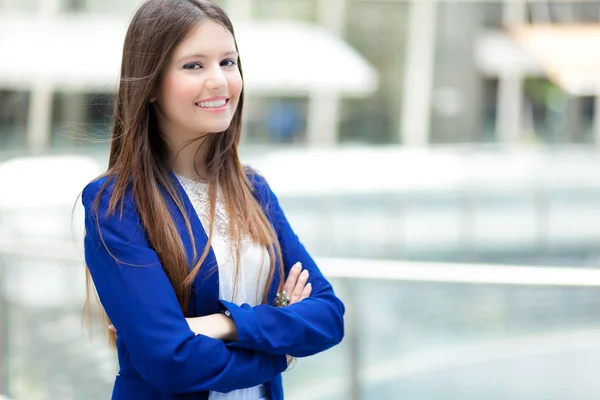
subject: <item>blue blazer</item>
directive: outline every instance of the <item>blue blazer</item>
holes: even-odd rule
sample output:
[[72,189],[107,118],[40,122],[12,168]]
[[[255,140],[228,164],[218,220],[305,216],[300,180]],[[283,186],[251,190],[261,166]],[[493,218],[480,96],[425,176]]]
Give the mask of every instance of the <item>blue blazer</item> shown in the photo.
[[[224,307],[230,311],[238,332],[238,342],[229,343],[195,334],[189,328],[170,282],[162,267],[160,259],[149,243],[130,191],[126,195],[122,213],[117,210],[111,217],[106,214],[114,186],[111,179],[100,199],[98,218],[92,208],[95,198],[108,178],[104,177],[91,182],[83,191],[82,200],[85,210],[85,259],[103,307],[118,331],[117,348],[120,370],[116,377],[112,396],[112,400],[127,400],[208,399],[208,391],[226,392],[264,384],[272,400],[284,399],[281,374],[287,367],[286,354],[298,357],[310,356],[340,343],[344,334],[343,316],[345,308],[291,228],[276,198],[264,178],[248,169],[247,173],[257,198],[273,226],[280,242],[286,274],[298,260],[310,273],[309,280],[313,286],[311,297],[293,305],[280,308],[272,306],[281,277],[276,272],[268,296],[268,304],[253,306],[245,305],[239,306],[219,299],[218,273],[210,273],[211,267],[217,264],[212,248],[195,281],[187,317],[202,316],[219,312]],[[171,178],[183,200],[195,240],[197,253],[201,254],[207,242],[206,233],[189,199],[175,176],[171,173]],[[191,268],[193,260],[192,243],[185,227],[183,217],[171,197],[164,195],[183,242]]]

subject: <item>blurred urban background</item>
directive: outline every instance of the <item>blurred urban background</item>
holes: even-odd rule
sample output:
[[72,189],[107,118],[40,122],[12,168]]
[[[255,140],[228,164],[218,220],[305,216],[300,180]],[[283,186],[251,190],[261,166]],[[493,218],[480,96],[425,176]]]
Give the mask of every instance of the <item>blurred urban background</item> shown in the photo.
[[[346,340],[334,350],[298,362],[283,378],[289,400],[412,399],[505,400],[600,399],[600,322],[600,1],[374,0],[220,0],[234,21],[244,67],[246,96],[241,158],[263,172],[277,193],[297,233],[330,278],[348,307]],[[106,345],[104,327],[92,324],[92,341],[82,317],[84,289],[81,212],[77,196],[86,183],[107,167],[113,96],[116,90],[124,32],[139,0],[0,0],[0,395],[12,400],[108,399],[117,369],[115,353]]]

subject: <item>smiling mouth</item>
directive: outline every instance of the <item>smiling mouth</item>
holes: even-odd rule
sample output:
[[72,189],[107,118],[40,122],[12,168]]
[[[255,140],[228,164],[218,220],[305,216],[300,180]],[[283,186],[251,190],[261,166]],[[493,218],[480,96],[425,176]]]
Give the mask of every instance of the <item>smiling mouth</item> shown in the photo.
[[203,109],[209,109],[207,110],[215,109],[219,109],[224,107],[228,105],[229,103],[229,99],[222,99],[220,100],[208,101],[195,103],[195,105]]

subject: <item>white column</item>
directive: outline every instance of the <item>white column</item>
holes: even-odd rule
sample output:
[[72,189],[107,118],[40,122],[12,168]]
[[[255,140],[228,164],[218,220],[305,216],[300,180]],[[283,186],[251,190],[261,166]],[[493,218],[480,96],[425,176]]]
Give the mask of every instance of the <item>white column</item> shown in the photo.
[[[518,143],[521,139],[522,131],[523,89],[523,78],[518,66],[501,72],[498,77],[497,109],[496,132],[499,142],[505,144],[513,144]],[[525,23],[526,19],[527,5],[525,1],[517,0],[508,0],[504,2],[503,17],[503,22],[505,26],[518,25]]]
[[337,135],[339,116],[340,103],[338,94],[330,91],[316,91],[311,94],[309,101],[307,132],[307,145],[314,147],[329,147],[334,146],[337,142]]
[[[330,147],[336,145],[338,141],[339,122],[340,112],[340,95],[336,92],[316,90],[309,94],[309,106],[307,130],[307,142],[308,146],[319,147]],[[346,0],[318,0],[318,13],[317,17],[319,25],[327,29],[335,35],[339,37],[343,37],[343,31],[345,18]]]
[[53,86],[48,82],[41,81],[33,85],[30,97],[28,114],[27,137],[27,146],[31,153],[40,153],[47,148],[50,140],[51,116],[53,93]]
[[[26,141],[29,151],[35,154],[43,152],[47,147],[50,141],[53,92],[53,85],[46,79],[39,77],[33,83],[31,88],[28,113],[27,132]],[[38,17],[41,21],[55,18],[60,11],[61,4],[60,0],[39,0]]]
[[505,144],[514,144],[520,141],[522,133],[523,86],[522,77],[519,71],[503,71],[499,77],[498,87],[497,108],[496,131],[499,142]]
[[408,39],[405,61],[404,84],[402,100],[400,131],[400,142],[407,146],[426,146],[429,142],[429,136],[431,113],[431,102],[434,73],[434,63],[436,44],[436,23],[438,5],[436,1],[412,0],[407,37]]

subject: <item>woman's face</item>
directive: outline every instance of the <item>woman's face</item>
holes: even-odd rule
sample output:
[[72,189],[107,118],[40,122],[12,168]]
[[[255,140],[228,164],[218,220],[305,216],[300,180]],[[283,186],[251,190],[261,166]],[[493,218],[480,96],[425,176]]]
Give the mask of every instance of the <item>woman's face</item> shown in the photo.
[[161,80],[150,101],[155,103],[160,130],[171,141],[176,143],[214,133],[225,131],[229,126],[237,108],[243,84],[238,65],[238,56],[233,36],[226,28],[213,21],[209,20],[199,25],[177,46],[163,73]]

